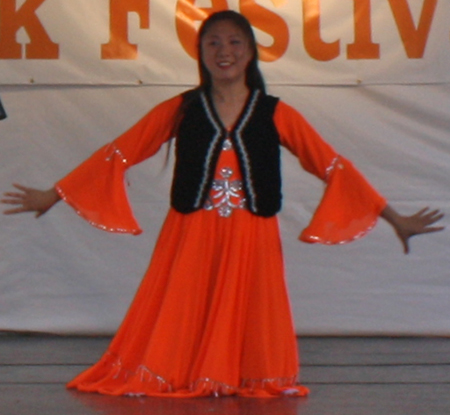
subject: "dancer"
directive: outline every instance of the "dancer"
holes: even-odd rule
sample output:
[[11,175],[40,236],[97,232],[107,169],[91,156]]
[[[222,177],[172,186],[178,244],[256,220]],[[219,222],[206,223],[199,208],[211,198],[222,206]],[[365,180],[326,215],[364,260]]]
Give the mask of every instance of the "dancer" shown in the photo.
[[280,146],[285,146],[298,157],[303,168],[326,182],[325,193],[310,223],[299,237],[305,242],[333,244],[355,240],[372,228],[380,215],[391,224],[407,253],[409,237],[418,234],[439,231],[442,227],[433,225],[444,216],[438,211],[422,210],[412,216],[399,215],[349,162],[326,143],[297,111],[282,101],[266,94],[264,81],[258,68],[256,42],[249,22],[237,12],[223,11],[211,15],[200,27],[198,45],[200,87],[160,103],[129,130],[97,152],[48,191],[42,191],[15,184],[17,191],[7,193],[3,203],[17,205],[4,212],[9,214],[33,211],[40,217],[62,198],[93,225],[112,232],[141,233],[126,197],[123,177],[128,168],[154,155],[164,143],[174,137],[176,157],[171,195],[171,206],[157,242],[150,265],[127,314],[112,342],[100,361],[70,382],[68,388],[106,394],[184,397],[236,395],[259,397],[287,395],[306,396],[309,390],[296,382],[299,366],[296,341],[285,283],[281,245],[276,214],[281,208]]

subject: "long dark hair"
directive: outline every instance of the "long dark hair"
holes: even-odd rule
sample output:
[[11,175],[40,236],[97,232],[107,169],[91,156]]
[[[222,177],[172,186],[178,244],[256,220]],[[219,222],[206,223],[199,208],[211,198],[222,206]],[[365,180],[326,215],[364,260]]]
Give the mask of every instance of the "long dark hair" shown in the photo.
[[253,56],[248,65],[246,71],[246,85],[251,89],[259,89],[265,92],[265,83],[258,66],[258,54],[257,45],[254,33],[248,20],[243,15],[231,10],[224,11],[221,11],[211,14],[208,18],[204,20],[198,32],[197,43],[198,62],[200,81],[200,87],[205,90],[209,90],[212,83],[211,75],[202,61],[202,54],[201,45],[203,37],[214,24],[221,21],[230,21],[238,27],[244,34],[248,40],[253,53]]

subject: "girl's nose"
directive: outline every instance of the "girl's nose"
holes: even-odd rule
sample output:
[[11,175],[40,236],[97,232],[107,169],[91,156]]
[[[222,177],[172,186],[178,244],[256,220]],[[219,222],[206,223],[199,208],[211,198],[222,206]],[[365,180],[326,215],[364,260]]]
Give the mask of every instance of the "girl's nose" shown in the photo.
[[228,44],[224,43],[220,44],[218,51],[219,56],[225,56],[229,54],[230,52],[230,48]]

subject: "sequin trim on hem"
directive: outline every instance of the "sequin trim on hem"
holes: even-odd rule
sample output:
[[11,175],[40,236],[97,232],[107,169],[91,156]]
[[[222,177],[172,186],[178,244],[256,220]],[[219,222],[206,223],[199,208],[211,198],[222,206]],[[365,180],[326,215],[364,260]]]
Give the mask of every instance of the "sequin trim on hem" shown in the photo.
[[[239,387],[232,386],[222,382],[209,378],[201,378],[193,382],[186,388],[180,388],[180,391],[185,391],[187,396],[190,394],[195,395],[200,392],[204,396],[203,392],[208,395],[217,397],[235,395],[244,392],[248,395],[257,395],[259,391],[264,391],[268,394],[277,395],[304,396],[308,395],[308,389],[296,384],[297,379],[297,375],[289,377],[258,379],[242,379]],[[153,385],[155,394],[177,394],[177,390],[165,379],[154,372],[144,365],[140,365],[135,371],[125,368],[120,358],[111,353],[107,353],[102,360],[102,364],[105,369],[110,368],[109,376],[116,381],[120,379],[125,383],[137,380],[144,385]],[[123,394],[127,396],[143,396],[152,395],[147,392],[134,390]],[[144,390],[149,388],[143,386]]]

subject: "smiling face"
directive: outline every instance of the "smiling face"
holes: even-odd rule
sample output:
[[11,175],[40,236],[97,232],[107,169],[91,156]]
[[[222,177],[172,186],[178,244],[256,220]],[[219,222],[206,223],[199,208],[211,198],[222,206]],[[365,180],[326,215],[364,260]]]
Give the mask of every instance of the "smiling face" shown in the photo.
[[204,66],[211,76],[212,83],[229,83],[242,82],[245,86],[246,78],[246,70],[249,63],[253,57],[253,52],[250,46],[249,40],[242,30],[234,23],[229,20],[222,20],[214,23],[203,35],[200,42],[201,50],[201,58]]

